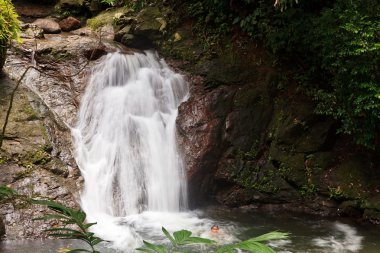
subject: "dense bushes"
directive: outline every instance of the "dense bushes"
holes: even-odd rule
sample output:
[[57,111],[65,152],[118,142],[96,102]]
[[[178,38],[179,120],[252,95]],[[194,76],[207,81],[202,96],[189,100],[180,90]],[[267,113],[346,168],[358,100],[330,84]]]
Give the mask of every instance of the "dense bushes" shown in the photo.
[[189,8],[190,12],[204,28],[213,26],[215,32],[224,33],[240,30],[253,39],[262,40],[266,47],[275,56],[282,66],[293,71],[301,86],[318,104],[316,112],[320,114],[334,116],[341,124],[339,131],[352,135],[357,143],[373,148],[379,145],[380,112],[380,3],[376,0],[363,0],[353,1],[339,0],[333,1],[305,0],[298,3],[288,0],[280,1],[280,8],[274,9],[272,1],[264,0],[216,0],[212,1],[200,0],[191,2]]
[[20,24],[17,18],[18,17],[14,10],[13,6],[10,0],[0,0],[0,70],[4,64],[5,58],[6,50],[8,46],[11,39],[21,40],[20,39],[18,34],[20,30]]

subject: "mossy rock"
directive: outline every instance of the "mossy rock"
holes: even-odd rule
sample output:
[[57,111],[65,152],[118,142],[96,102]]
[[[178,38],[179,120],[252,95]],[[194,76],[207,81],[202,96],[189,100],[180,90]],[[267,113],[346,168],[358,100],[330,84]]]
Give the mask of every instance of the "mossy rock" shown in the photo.
[[306,157],[307,161],[307,166],[313,170],[324,170],[332,166],[336,161],[336,154],[335,154],[332,152],[318,152],[309,155]]
[[149,7],[144,9],[136,16],[137,23],[133,33],[137,35],[144,36],[150,40],[154,41],[160,38],[163,32],[166,30],[167,22],[165,19],[164,15],[160,9],[161,8],[155,7]]
[[90,16],[90,11],[89,7],[91,4],[90,5],[90,0],[60,0],[55,6],[54,15],[59,18],[66,18],[69,16]]
[[372,210],[374,209],[366,209],[364,212],[363,217],[364,219],[372,222],[376,224],[380,224],[380,211]]
[[367,190],[372,187],[371,182],[371,175],[364,168],[368,167],[365,160],[364,162],[360,157],[353,157],[342,162],[331,170],[331,185],[330,189],[340,189],[341,195],[345,198],[350,199],[367,198],[368,194]]
[[130,9],[125,7],[120,7],[122,8],[118,8],[104,11],[92,18],[87,20],[87,24],[91,29],[96,30],[101,27],[108,25],[113,25],[116,21],[118,16],[121,16],[122,14],[130,12]]
[[258,104],[266,104],[265,93],[260,87],[249,86],[237,90],[237,91],[234,97],[234,109],[241,109],[250,108]]
[[374,196],[367,199],[362,203],[361,207],[365,209],[372,209],[377,211],[380,212],[380,195],[376,196]]
[[296,187],[301,187],[308,184],[309,176],[305,167],[305,154],[299,153],[293,153],[285,148],[280,146],[277,146],[276,143],[272,143],[269,153],[270,160],[280,169],[286,180],[293,185],[298,186]]

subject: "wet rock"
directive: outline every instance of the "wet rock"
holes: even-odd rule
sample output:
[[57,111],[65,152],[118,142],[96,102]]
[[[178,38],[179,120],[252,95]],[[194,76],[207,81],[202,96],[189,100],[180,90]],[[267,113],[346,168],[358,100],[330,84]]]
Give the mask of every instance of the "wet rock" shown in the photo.
[[45,18],[47,19],[38,19],[32,23],[34,24],[41,28],[46,33],[51,34],[60,33],[61,31],[61,29],[58,23],[52,19],[51,19]]
[[130,9],[122,7],[123,8],[119,8],[107,10],[102,12],[96,16],[92,18],[87,20],[87,26],[91,27],[94,31],[102,27],[107,26],[113,26],[113,24],[117,23],[119,17],[130,11]]
[[28,39],[32,39],[37,38],[35,39],[40,39],[44,38],[44,30],[38,26],[34,24],[26,24],[23,26],[23,30],[21,34],[20,35],[21,38]]
[[67,18],[60,21],[59,24],[59,25],[63,32],[64,31],[71,31],[80,28],[81,24],[81,22],[77,19],[71,16]]
[[142,50],[146,50],[151,49],[155,47],[151,40],[147,39],[146,37],[137,35],[129,34],[124,34],[121,39],[120,42],[124,45],[128,47]]
[[14,3],[14,4],[16,11],[19,15],[22,21],[26,22],[30,22],[36,19],[37,18],[44,18],[50,15],[54,12],[54,1],[45,1],[44,3],[40,3],[43,1],[36,1],[20,0],[11,1]]
[[130,34],[131,30],[131,26],[129,25],[126,26],[120,30],[115,34],[114,40],[118,42],[122,42],[122,41],[127,39],[128,38],[123,39],[123,37],[127,35],[132,35]]
[[94,36],[95,38],[95,33],[91,28],[87,27],[82,27],[84,28],[80,28],[76,30],[70,32],[76,35],[85,36]]
[[345,201],[340,204],[337,211],[339,215],[343,216],[347,216],[359,218],[362,217],[363,213],[363,212],[360,208],[358,201],[355,201],[351,200],[349,201]]
[[162,33],[166,28],[167,23],[166,22],[162,12],[158,7],[149,7],[144,9],[137,15],[136,20],[136,25],[134,29],[133,34],[143,36],[152,41],[153,41],[159,38],[162,34]]
[[380,211],[375,210],[371,209],[366,209],[364,212],[363,216],[364,220],[370,221],[371,222],[375,224],[380,224]]
[[106,48],[101,46],[99,47],[88,49],[85,53],[85,57],[89,60],[96,60],[105,55],[108,53]]
[[[33,54],[35,57],[36,65],[41,71],[28,70],[15,97],[12,113],[6,133],[6,138],[2,147],[8,158],[4,164],[0,164],[0,183],[10,185],[13,189],[29,196],[44,196],[72,206],[76,206],[75,197],[83,185],[78,168],[73,157],[71,147],[71,135],[69,127],[75,124],[77,108],[81,96],[86,86],[89,70],[96,62],[87,62],[86,53],[91,48],[103,47],[107,50],[112,48],[114,52],[117,48],[107,43],[99,44],[98,38],[64,34],[59,35],[45,34],[46,39],[24,39],[24,44],[16,45],[10,52],[4,70],[13,80],[18,80],[30,63]],[[4,215],[4,221],[7,231],[7,235],[9,239],[43,237],[42,230],[52,225],[46,222],[33,222],[32,218],[48,213],[46,209],[40,206],[28,206],[22,209],[9,204],[0,206],[0,215]],[[14,83],[10,81],[0,80],[0,94],[1,118],[3,118],[8,104],[9,94],[13,89]]]
[[[187,173],[188,177],[190,194],[193,202],[202,201],[196,196],[205,196],[205,194],[210,192],[214,185],[213,178],[218,161],[223,150],[223,145],[220,138],[220,134],[223,124],[222,120],[218,116],[214,114],[213,110],[220,101],[225,102],[232,99],[233,93],[224,89],[215,90],[210,92],[205,92],[199,84],[201,80],[199,77],[193,77],[192,83],[191,96],[188,101],[184,102],[179,109],[179,115],[177,119],[179,147],[184,147],[182,151],[185,157],[185,161],[187,166]],[[220,100],[216,98],[225,98]]]

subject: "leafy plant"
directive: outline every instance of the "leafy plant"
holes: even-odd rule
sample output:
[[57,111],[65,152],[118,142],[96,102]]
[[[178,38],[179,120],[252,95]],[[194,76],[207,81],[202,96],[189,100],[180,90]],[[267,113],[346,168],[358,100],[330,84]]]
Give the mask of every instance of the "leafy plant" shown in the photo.
[[[187,230],[182,230],[174,232],[172,236],[163,226],[162,230],[165,236],[168,238],[172,245],[175,250],[177,250],[179,246],[183,245],[194,244],[210,244],[216,242],[214,241],[209,239],[198,237],[193,237],[191,232]],[[164,247],[166,246],[153,244],[146,241],[143,241],[144,245],[144,247],[138,248],[136,249],[143,252],[154,253],[167,253],[169,252],[167,248]]]
[[11,0],[0,0],[0,70],[4,63],[6,50],[11,40],[14,39],[19,42],[22,42],[19,36],[20,28],[20,23],[18,19],[18,16],[14,9],[13,4],[12,6]]
[[13,197],[17,194],[14,190],[6,186],[2,185],[0,185],[0,201],[9,199]]
[[[144,247],[138,248],[137,250],[148,253],[167,253],[171,252],[180,253],[187,253],[183,251],[178,251],[182,245],[197,244],[211,244],[216,242],[206,238],[196,237],[192,237],[190,231],[185,230],[175,231],[172,236],[163,226],[162,230],[165,235],[171,243],[173,250],[171,251],[163,245],[159,245],[151,243],[144,241]],[[223,246],[216,249],[215,253],[233,253],[239,250],[244,250],[249,252],[260,253],[275,253],[275,251],[268,246],[262,243],[262,242],[271,240],[284,239],[288,238],[288,234],[280,232],[271,232],[266,234],[237,243]]]
[[238,250],[242,250],[255,253],[276,253],[273,249],[266,245],[261,242],[272,240],[285,239],[289,238],[287,233],[279,232],[274,231],[274,232],[267,233],[260,236],[249,239],[238,243],[227,245],[221,247],[216,250],[216,253],[234,253],[238,251]]
[[[95,249],[96,245],[104,241],[100,238],[96,236],[88,229],[97,223],[86,223],[86,215],[83,211],[70,208],[53,201],[47,200],[33,200],[33,203],[47,206],[51,210],[55,212],[55,214],[50,214],[34,219],[35,220],[56,220],[64,225],[61,227],[54,227],[43,230],[48,233],[49,236],[55,237],[61,239],[73,239],[82,241],[86,243],[90,246],[91,250],[83,249],[80,248],[67,251],[67,253],[88,252],[97,253],[101,253]],[[74,224],[78,228],[72,228]]]

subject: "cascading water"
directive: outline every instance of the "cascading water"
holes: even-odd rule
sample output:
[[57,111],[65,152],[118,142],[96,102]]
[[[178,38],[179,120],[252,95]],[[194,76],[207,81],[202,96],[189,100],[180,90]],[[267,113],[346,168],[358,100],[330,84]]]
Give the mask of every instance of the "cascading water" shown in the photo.
[[82,208],[90,218],[101,223],[105,216],[109,218],[131,216],[144,212],[178,212],[185,209],[187,204],[186,184],[182,160],[177,150],[175,121],[178,113],[178,106],[188,97],[188,87],[182,76],[172,71],[163,60],[159,60],[153,52],[146,52],[145,54],[137,53],[130,55],[126,55],[119,53],[110,54],[94,69],[84,96],[82,100],[77,127],[73,129],[76,159],[85,181],[84,189],[81,199]]
[[85,180],[85,187],[82,197],[82,206],[85,211],[92,213],[104,213],[114,216],[123,216],[147,211],[168,211],[177,212],[186,207],[187,200],[186,191],[186,183],[181,159],[178,153],[175,136],[176,132],[175,121],[177,116],[179,104],[187,98],[188,88],[182,76],[173,72],[163,61],[158,61],[154,53],[148,52],[144,54],[124,55],[119,53],[109,54],[104,61],[94,69],[81,106],[75,141],[76,145],[76,158]]

